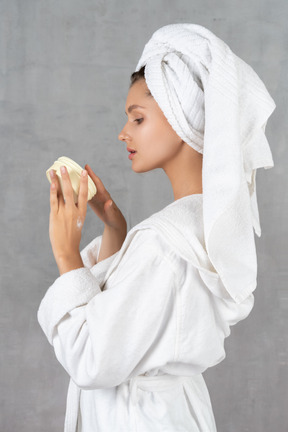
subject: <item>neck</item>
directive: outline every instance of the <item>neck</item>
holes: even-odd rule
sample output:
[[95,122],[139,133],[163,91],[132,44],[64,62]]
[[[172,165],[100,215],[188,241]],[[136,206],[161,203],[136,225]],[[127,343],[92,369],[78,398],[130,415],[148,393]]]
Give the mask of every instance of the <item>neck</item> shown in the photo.
[[175,200],[182,198],[182,197],[194,194],[203,194],[202,185],[202,169],[203,155],[195,150],[185,143],[185,144],[175,158],[172,160],[163,168],[171,183]]

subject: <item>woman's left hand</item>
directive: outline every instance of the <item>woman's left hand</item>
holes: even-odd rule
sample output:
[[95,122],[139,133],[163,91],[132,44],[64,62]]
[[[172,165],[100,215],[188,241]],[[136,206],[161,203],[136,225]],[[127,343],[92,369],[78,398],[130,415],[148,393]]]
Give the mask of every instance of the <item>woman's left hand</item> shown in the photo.
[[83,170],[81,177],[80,186],[77,205],[74,203],[73,192],[70,178],[66,168],[63,173],[61,170],[62,183],[65,200],[63,196],[58,178],[54,170],[52,177],[50,173],[51,181],[52,181],[50,191],[50,206],[49,235],[52,248],[55,259],[59,268],[59,263],[68,262],[79,262],[80,254],[79,250],[81,237],[81,232],[87,212],[88,188],[88,180],[87,171]]

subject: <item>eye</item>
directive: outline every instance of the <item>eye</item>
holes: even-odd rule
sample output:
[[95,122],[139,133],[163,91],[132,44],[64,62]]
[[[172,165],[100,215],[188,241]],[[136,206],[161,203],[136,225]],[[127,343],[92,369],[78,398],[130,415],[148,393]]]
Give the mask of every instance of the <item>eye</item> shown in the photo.
[[141,118],[133,120],[139,124],[142,123],[143,119],[144,118]]

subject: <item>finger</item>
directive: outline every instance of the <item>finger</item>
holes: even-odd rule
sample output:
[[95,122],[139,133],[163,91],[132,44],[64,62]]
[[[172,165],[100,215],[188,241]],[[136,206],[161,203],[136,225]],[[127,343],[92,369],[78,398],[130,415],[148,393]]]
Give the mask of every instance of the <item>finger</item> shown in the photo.
[[56,213],[58,212],[58,205],[57,190],[57,186],[55,182],[54,181],[51,183],[50,190],[50,206],[51,212]]
[[78,198],[78,207],[82,215],[86,215],[87,208],[88,192],[88,174],[86,170],[83,170],[81,174],[79,191]]
[[51,182],[54,182],[56,186],[57,196],[59,200],[58,202],[58,206],[60,204],[64,204],[64,200],[61,187],[60,182],[55,170],[50,170],[50,174]]
[[65,198],[65,204],[70,207],[75,206],[73,190],[71,181],[66,167],[65,166],[61,166],[60,168],[61,174],[63,191]]
[[89,175],[95,184],[97,189],[97,195],[98,193],[101,194],[106,192],[108,193],[105,188],[100,178],[96,175],[88,164],[86,164],[85,167]]

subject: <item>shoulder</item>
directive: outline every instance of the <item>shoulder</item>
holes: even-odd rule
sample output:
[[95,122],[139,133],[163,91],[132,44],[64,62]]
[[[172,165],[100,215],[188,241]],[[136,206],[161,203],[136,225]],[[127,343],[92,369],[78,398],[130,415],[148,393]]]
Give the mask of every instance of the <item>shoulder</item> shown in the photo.
[[153,261],[157,265],[167,263],[175,273],[179,273],[179,267],[181,264],[182,259],[175,251],[174,247],[164,238],[162,234],[157,231],[157,229],[149,227],[151,228],[142,228],[135,230],[132,229],[127,235],[128,241],[128,247],[125,254],[128,259],[134,258],[137,260]]

